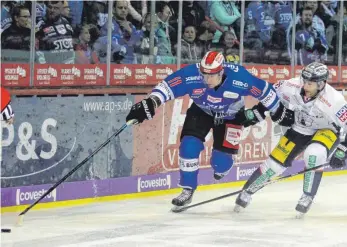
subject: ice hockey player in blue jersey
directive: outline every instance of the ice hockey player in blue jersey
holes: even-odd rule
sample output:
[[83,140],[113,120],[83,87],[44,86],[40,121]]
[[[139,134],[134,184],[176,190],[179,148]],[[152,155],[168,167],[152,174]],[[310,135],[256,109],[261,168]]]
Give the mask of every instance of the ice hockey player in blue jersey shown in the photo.
[[[213,51],[208,51],[200,63],[189,65],[173,73],[155,87],[147,98],[132,106],[132,107],[125,121],[136,120],[140,123],[153,118],[156,108],[168,101],[188,94],[193,101],[187,112],[181,135],[181,141],[179,149],[180,187],[184,188],[181,194],[172,200],[172,204],[178,208],[191,203],[193,194],[198,185],[199,156],[204,147],[205,138],[211,129],[213,129],[213,149],[210,162],[214,172],[214,178],[219,181],[229,172],[233,164],[232,155],[238,152],[240,139],[243,128],[258,123],[266,117],[258,112],[265,112],[257,107],[266,107],[273,121],[286,125],[286,121],[291,124],[293,116],[279,100],[271,84],[252,75],[243,67],[238,65],[225,63],[223,54]],[[252,96],[262,102],[251,109],[245,109],[244,96]]]

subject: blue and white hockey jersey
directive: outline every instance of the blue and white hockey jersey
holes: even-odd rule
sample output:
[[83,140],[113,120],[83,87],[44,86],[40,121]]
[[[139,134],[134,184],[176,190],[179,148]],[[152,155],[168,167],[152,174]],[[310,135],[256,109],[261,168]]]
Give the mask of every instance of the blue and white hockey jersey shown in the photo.
[[152,90],[151,95],[158,97],[162,104],[168,101],[188,94],[195,104],[208,114],[216,118],[233,119],[236,113],[245,106],[244,100],[244,96],[252,96],[260,101],[270,111],[275,111],[279,105],[279,100],[272,85],[263,80],[253,76],[243,66],[232,64],[224,64],[224,74],[222,84],[216,89],[207,87],[199,71],[199,64],[197,63],[185,67],[173,73],[160,83]]

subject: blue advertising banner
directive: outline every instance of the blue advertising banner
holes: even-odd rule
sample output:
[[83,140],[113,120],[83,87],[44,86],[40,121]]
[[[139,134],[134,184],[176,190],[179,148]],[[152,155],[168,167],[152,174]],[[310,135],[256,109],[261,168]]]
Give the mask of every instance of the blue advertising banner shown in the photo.
[[[2,124],[1,133],[2,138],[1,171],[1,188],[8,187],[47,184],[56,182],[90,154],[111,135],[124,124],[125,118],[133,103],[134,96],[80,96],[71,97],[13,97],[12,106],[15,112],[15,121],[13,125]],[[132,169],[133,146],[132,141],[132,131],[130,127],[104,148],[75,173],[71,177],[68,181],[75,181],[112,178],[130,176]]]

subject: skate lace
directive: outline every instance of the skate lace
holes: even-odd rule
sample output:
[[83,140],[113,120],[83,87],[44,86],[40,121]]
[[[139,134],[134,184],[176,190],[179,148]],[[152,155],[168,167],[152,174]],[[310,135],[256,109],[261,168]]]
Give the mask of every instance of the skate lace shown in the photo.
[[311,196],[306,195],[302,195],[302,197],[300,198],[298,203],[301,205],[306,206],[308,206],[312,201],[313,200]]
[[177,199],[181,201],[187,200],[191,195],[193,193],[189,190],[183,190],[181,194],[179,195]]

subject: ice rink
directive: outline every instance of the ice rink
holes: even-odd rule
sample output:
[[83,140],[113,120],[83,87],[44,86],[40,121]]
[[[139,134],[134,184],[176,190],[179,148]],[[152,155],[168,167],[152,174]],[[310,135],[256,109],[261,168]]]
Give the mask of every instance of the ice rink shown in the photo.
[[[166,196],[124,201],[107,202],[76,207],[31,211],[24,217],[24,225],[20,227],[13,227],[17,214],[2,214],[2,227],[8,227],[12,228],[12,233],[1,233],[1,247],[38,247],[43,246],[56,247],[60,246],[69,247],[109,246],[118,247],[145,246],[191,246],[202,247],[223,246],[270,247],[301,246],[326,246],[347,247],[347,176],[336,176],[334,177],[323,177],[321,188],[311,209],[304,219],[295,219],[295,206],[302,192],[302,184],[301,180],[273,184],[267,187],[254,196],[252,203],[246,210],[239,214],[232,212],[235,197],[225,199],[198,207],[179,214],[169,212],[171,206],[170,202],[174,194]],[[237,190],[238,186],[226,189],[196,192],[193,203]]]

